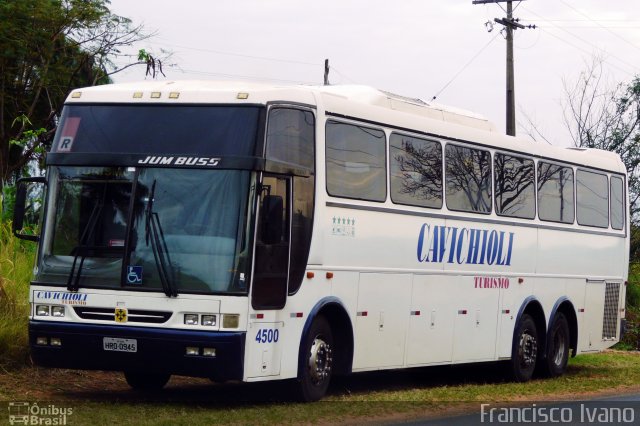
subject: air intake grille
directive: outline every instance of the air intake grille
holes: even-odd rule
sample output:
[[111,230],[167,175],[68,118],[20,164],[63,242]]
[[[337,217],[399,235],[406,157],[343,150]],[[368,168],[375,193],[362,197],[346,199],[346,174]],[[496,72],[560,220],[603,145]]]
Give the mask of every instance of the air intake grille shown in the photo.
[[[172,312],[141,310],[128,310],[127,315],[127,322],[134,323],[164,323],[170,319]],[[84,307],[76,306],[74,309],[77,315],[81,318],[85,319],[109,321],[115,321],[115,308],[106,308]]]
[[618,313],[618,307],[620,287],[620,283],[612,283],[606,282],[604,310],[603,325],[602,339],[614,339],[617,337]]

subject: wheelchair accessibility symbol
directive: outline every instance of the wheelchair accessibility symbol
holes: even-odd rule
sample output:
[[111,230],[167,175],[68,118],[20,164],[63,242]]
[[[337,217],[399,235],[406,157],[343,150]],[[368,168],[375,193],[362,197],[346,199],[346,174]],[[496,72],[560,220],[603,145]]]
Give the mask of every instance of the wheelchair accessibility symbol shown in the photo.
[[127,269],[127,283],[130,284],[141,284],[142,282],[143,271],[143,267],[141,266],[128,266]]

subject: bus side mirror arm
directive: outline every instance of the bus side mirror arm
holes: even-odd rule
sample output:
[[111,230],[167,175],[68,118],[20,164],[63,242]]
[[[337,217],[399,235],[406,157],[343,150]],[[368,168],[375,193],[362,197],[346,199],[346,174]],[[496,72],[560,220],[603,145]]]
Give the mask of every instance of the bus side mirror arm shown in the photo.
[[19,231],[23,229],[26,206],[27,194],[27,187],[26,183],[35,183],[46,184],[46,178],[42,177],[30,177],[28,178],[20,178],[16,183],[17,186],[12,227],[13,234],[18,238],[26,240],[38,242],[40,238],[36,235],[21,234]]

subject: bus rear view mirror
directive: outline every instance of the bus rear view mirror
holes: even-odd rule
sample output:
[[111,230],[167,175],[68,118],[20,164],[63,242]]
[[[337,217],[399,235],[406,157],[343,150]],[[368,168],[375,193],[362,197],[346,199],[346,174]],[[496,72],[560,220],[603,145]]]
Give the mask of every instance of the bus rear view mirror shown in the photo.
[[262,243],[271,245],[282,241],[283,227],[283,212],[284,214],[283,200],[282,196],[266,195],[263,200],[261,213],[262,225]]
[[16,193],[12,229],[15,236],[21,239],[33,241],[39,241],[39,236],[32,233],[21,233],[25,227],[25,218],[26,220],[26,227],[32,232],[36,229],[38,220],[38,215],[36,214],[35,203],[31,203],[27,205],[29,189],[35,184],[45,184],[46,180],[44,177],[32,177],[28,178],[22,178],[17,181],[16,186]]

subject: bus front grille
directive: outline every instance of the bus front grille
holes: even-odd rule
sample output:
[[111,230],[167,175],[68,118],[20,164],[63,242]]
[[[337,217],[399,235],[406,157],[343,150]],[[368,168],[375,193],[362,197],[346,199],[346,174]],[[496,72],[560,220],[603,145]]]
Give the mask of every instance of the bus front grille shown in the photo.
[[620,283],[614,283],[606,282],[604,310],[603,325],[602,337],[604,340],[617,338],[618,312],[618,307],[620,288]]
[[[132,323],[153,323],[158,324],[167,322],[172,315],[172,312],[161,311],[139,310],[132,309],[127,311],[127,322]],[[115,310],[112,308],[105,308],[87,307],[75,306],[74,310],[79,317],[83,319],[109,321],[115,321]]]

